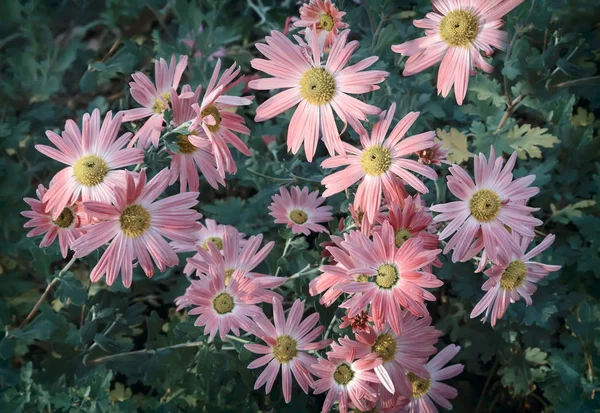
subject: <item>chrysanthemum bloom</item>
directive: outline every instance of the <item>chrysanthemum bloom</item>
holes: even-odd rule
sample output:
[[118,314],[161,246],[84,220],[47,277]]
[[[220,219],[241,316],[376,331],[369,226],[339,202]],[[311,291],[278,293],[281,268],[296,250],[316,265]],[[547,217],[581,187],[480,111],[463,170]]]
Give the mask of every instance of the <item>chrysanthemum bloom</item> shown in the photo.
[[452,359],[460,351],[460,347],[455,345],[448,345],[424,366],[429,373],[430,377],[429,379],[422,378],[412,372],[408,372],[407,376],[412,384],[412,398],[408,406],[409,413],[437,413],[438,411],[434,402],[446,409],[451,410],[452,406],[448,399],[455,399],[458,393],[456,389],[440,381],[455,377],[462,373],[464,366],[461,364],[456,364],[443,368],[442,367]]
[[396,334],[402,334],[402,320],[401,311],[403,307],[415,315],[423,317],[429,315],[424,300],[435,301],[435,296],[423,288],[439,288],[443,283],[432,274],[421,269],[434,261],[440,250],[424,250],[419,239],[408,239],[399,249],[395,245],[395,233],[389,222],[385,221],[380,232],[374,234],[372,241],[362,234],[357,234],[362,237],[361,242],[345,241],[342,244],[356,263],[356,268],[352,269],[348,274],[360,274],[359,278],[337,286],[338,290],[355,295],[341,304],[341,308],[348,308],[350,317],[356,315],[370,304],[370,315],[378,329],[385,322],[389,323]]
[[220,76],[221,62],[219,58],[200,104],[195,103],[191,106],[197,115],[189,128],[190,131],[205,132],[202,134],[198,133],[188,136],[190,144],[199,147],[204,147],[207,138],[210,142],[216,162],[217,169],[223,178],[226,172],[233,174],[238,170],[228,146],[229,143],[246,156],[250,156],[250,152],[247,146],[233,132],[247,134],[251,132],[245,124],[242,116],[233,112],[236,107],[252,104],[252,97],[237,97],[224,94],[227,90],[233,86],[232,82],[237,77],[241,70],[235,63]]
[[481,231],[482,244],[488,256],[492,261],[497,262],[498,251],[506,251],[512,244],[510,232],[507,228],[523,236],[534,237],[533,227],[543,224],[539,219],[534,218],[531,213],[540,209],[524,206],[527,200],[539,192],[538,187],[528,187],[535,179],[535,175],[530,175],[514,180],[512,173],[517,155],[515,151],[504,166],[502,156],[496,158],[493,147],[490,148],[489,163],[481,152],[474,160],[475,181],[457,164],[449,168],[451,175],[447,176],[449,190],[460,200],[452,202],[431,206],[430,210],[441,213],[434,218],[435,222],[450,221],[438,237],[442,240],[454,234],[444,249],[444,254],[453,249],[452,261],[457,262],[467,254],[477,235]]
[[[338,35],[339,31],[348,27],[348,25],[342,21],[342,17],[347,13],[338,10],[330,0],[312,0],[307,4],[302,5],[299,11],[300,19],[294,22],[294,26],[307,28],[307,34],[316,35],[319,39],[319,44],[326,49],[330,48],[333,44],[335,39]],[[316,33],[311,29],[316,27]]]
[[198,326],[204,326],[204,334],[209,336],[212,341],[218,331],[222,341],[231,330],[238,337],[241,329],[248,331],[253,323],[251,317],[257,317],[263,312],[256,304],[262,301],[257,297],[256,290],[260,288],[248,278],[243,275],[241,271],[237,271],[232,274],[230,281],[226,284],[226,275],[224,269],[218,266],[212,266],[209,275],[198,280],[193,280],[183,296],[177,298],[175,302],[178,311],[186,307],[195,307],[188,312],[189,315],[199,315],[194,324]]
[[268,345],[252,344],[246,344],[245,348],[254,353],[264,355],[247,365],[251,369],[268,365],[256,380],[254,388],[256,390],[266,383],[265,392],[269,394],[281,367],[283,392],[286,403],[290,402],[292,394],[292,374],[304,392],[308,394],[308,387],[314,382],[311,375],[312,365],[316,363],[316,358],[307,354],[306,351],[323,349],[329,345],[332,340],[313,341],[325,330],[323,326],[315,327],[319,320],[319,315],[315,313],[311,314],[302,321],[304,310],[304,303],[300,300],[296,300],[291,308],[286,321],[281,301],[273,298],[273,306],[274,326],[263,313],[253,317],[257,327],[251,328],[251,332],[263,340]]
[[545,237],[540,244],[526,253],[531,238],[523,237],[518,245],[518,252],[499,253],[499,263],[484,273],[490,278],[482,285],[482,290],[487,291],[485,295],[475,307],[471,314],[471,319],[486,311],[482,321],[486,321],[491,314],[491,325],[495,326],[496,320],[501,319],[510,303],[514,303],[522,297],[528,306],[532,304],[531,296],[537,289],[536,283],[547,276],[551,272],[558,271],[562,266],[545,264],[531,261],[532,258],[542,253],[554,242],[555,236],[551,234]]
[[332,206],[320,206],[325,202],[324,198],[319,196],[319,191],[310,192],[308,187],[300,188],[296,186],[291,188],[291,193],[284,187],[280,187],[280,194],[273,195],[272,199],[273,201],[269,207],[270,213],[275,219],[275,223],[281,224],[285,224],[296,234],[301,233],[307,236],[312,232],[329,232],[324,226],[318,223],[328,223],[333,217],[331,212]]
[[50,213],[46,212],[46,205],[41,201],[48,190],[40,184],[36,191],[38,199],[32,198],[24,198],[24,201],[31,207],[31,211],[23,211],[20,215],[31,219],[23,226],[26,228],[33,228],[26,236],[31,237],[45,234],[39,246],[43,248],[50,246],[58,236],[60,248],[63,258],[66,258],[69,248],[82,233],[79,207],[75,204],[66,206],[56,219],[53,219]]
[[131,137],[131,133],[126,133],[117,139],[123,115],[119,113],[114,118],[109,110],[101,124],[99,109],[95,109],[91,116],[86,113],[83,117],[82,132],[73,120],[67,120],[62,137],[51,131],[46,131],[46,135],[58,149],[44,145],[35,145],[36,149],[43,154],[68,166],[57,173],[52,179],[48,190],[44,195],[42,200],[46,205],[46,212],[52,212],[52,219],[56,220],[68,205],[72,205],[79,200],[86,201],[98,201],[108,203],[115,201],[114,188],[124,183],[124,171],[116,169],[144,162],[144,153],[142,149],[134,148],[123,148]]
[[140,173],[137,181],[130,172],[126,174],[125,186],[115,188],[115,205],[104,202],[93,201],[83,202],[83,208],[86,213],[103,221],[91,226],[88,231],[73,244],[72,248],[75,252],[75,257],[84,257],[108,242],[110,244],[90,274],[91,281],[96,282],[106,273],[106,284],[112,285],[119,274],[125,287],[131,287],[133,271],[133,261],[136,260],[149,278],[154,274],[154,268],[151,258],[162,273],[168,267],[179,265],[179,258],[164,237],[180,241],[190,241],[189,232],[195,230],[199,224],[195,222],[203,216],[192,209],[197,203],[198,193],[187,192],[157,200],[158,196],[167,188],[169,180],[169,171],[165,168],[147,183],[145,169]]
[[332,156],[321,163],[321,167],[332,168],[348,165],[344,170],[336,172],[324,178],[322,182],[327,188],[323,196],[328,197],[344,190],[360,180],[354,203],[354,207],[364,211],[369,222],[373,223],[381,205],[382,191],[388,202],[402,202],[404,193],[397,188],[397,176],[421,193],[428,193],[428,188],[412,172],[418,173],[430,179],[437,179],[437,174],[433,169],[405,157],[416,152],[432,147],[434,143],[434,131],[426,132],[403,139],[407,131],[417,119],[419,112],[411,112],[398,123],[386,139],[386,134],[392,122],[396,106],[394,102],[387,113],[381,113],[380,121],[376,123],[370,137],[363,135],[361,139],[362,150],[353,147],[345,142],[344,145],[347,155]]
[[254,80],[249,83],[250,88],[261,90],[286,89],[267,100],[257,108],[255,121],[260,122],[270,119],[291,108],[298,105],[289,125],[287,142],[289,150],[296,154],[304,142],[306,158],[310,163],[314,156],[320,132],[329,154],[344,153],[340,136],[333,114],[334,110],[342,121],[350,126],[360,134],[366,133],[360,121],[367,121],[366,115],[376,115],[382,110],[348,95],[366,93],[380,88],[376,84],[383,82],[389,73],[384,71],[363,71],[379,59],[375,56],[369,57],[354,65],[344,68],[359,45],[357,41],[346,42],[350,31],[346,30],[337,37],[327,58],[325,66],[321,65],[321,52],[314,37],[308,53],[299,45],[295,45],[281,33],[274,31],[266,39],[266,44],[256,44],[258,50],[268,59],[253,59],[251,63],[252,67],[275,77]]
[[182,54],[177,62],[176,56],[172,56],[169,65],[163,58],[155,61],[155,84],[142,71],[132,74],[133,82],[130,82],[130,94],[142,107],[124,111],[123,122],[128,122],[149,117],[133,138],[131,144],[138,142],[138,146],[145,149],[151,144],[158,148],[160,135],[163,127],[164,119],[164,111],[171,108],[171,89],[177,90],[183,73],[187,67],[188,57]]
[[360,359],[353,357],[343,358],[329,352],[328,356],[329,360],[320,357],[317,363],[312,365],[313,373],[320,378],[313,383],[314,395],[328,391],[322,409],[323,413],[328,412],[335,401],[339,402],[339,413],[348,413],[349,401],[360,410],[367,410],[367,403],[376,401],[377,393],[372,384],[379,384],[379,380],[373,369],[381,365],[381,360],[375,355],[370,355]]
[[416,153],[419,162],[425,165],[432,165],[441,166],[442,163],[447,164],[451,164],[447,159],[449,149],[445,147],[442,147],[442,142],[438,142],[433,146],[431,148],[420,151]]
[[446,97],[454,84],[456,101],[461,106],[467,90],[469,76],[474,73],[473,66],[489,73],[493,71],[493,67],[481,56],[480,51],[489,56],[494,53],[492,47],[505,51],[508,45],[508,33],[499,29],[503,24],[502,17],[524,1],[522,0],[500,0],[496,1],[478,0],[462,0],[456,1],[438,0],[433,2],[434,11],[429,13],[421,20],[414,20],[413,24],[417,27],[425,29],[425,37],[392,46],[392,50],[405,56],[410,56],[406,63],[403,75],[408,76],[418,73],[441,61],[437,83],[438,94]]
[[[206,218],[203,226],[200,222],[200,228],[192,234],[193,242],[171,242],[172,245],[177,252],[193,252],[197,250],[197,246],[201,246],[204,250],[208,250],[208,243],[214,244],[217,249],[222,251],[224,234],[227,228],[236,229],[232,226],[219,224],[214,220]],[[240,245],[244,245],[245,241],[245,234],[238,232]]]
[[352,413],[406,413],[405,409],[409,401],[410,400],[402,396],[398,396],[394,402],[390,405],[387,401],[384,403],[381,397],[377,396],[377,401],[373,402],[367,403],[367,410],[361,410],[357,408],[351,404],[349,408],[353,408]]
[[[207,181],[213,188],[218,189],[218,183],[225,187],[225,181],[216,168],[216,161],[212,151],[212,146],[209,140],[205,139],[195,139],[196,146],[190,142],[190,135],[179,134],[177,137],[178,153],[169,152],[172,158],[170,167],[171,173],[171,184],[175,183],[179,178],[180,184],[180,191],[185,193],[187,186],[191,192],[197,192],[199,189],[199,181],[198,168]],[[193,92],[190,86],[186,85],[182,89],[182,93],[179,97],[174,90],[171,90],[171,102],[173,109],[173,125],[177,127],[188,121],[192,120],[196,115],[192,108],[192,104],[198,101],[201,90],[200,86]],[[191,97],[185,97],[191,95]]]
[[353,317],[348,316],[348,314],[342,317],[342,322],[339,326],[340,330],[348,327],[352,328],[353,333],[358,333],[365,332],[369,331],[370,327],[371,319],[367,312],[363,310],[357,315]]

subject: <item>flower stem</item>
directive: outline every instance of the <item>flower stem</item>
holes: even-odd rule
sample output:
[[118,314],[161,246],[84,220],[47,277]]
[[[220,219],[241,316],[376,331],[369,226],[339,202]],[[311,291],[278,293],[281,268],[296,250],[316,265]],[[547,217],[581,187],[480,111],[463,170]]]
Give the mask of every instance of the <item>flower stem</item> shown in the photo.
[[[293,236],[292,238],[288,238],[284,247],[284,250],[281,257],[283,257],[282,258],[286,256],[289,248],[293,239]],[[282,267],[278,266],[274,275],[276,277],[277,277]]]
[[89,365],[103,363],[130,356],[145,355],[153,355],[170,350],[175,349],[184,348],[199,347],[207,343],[204,341],[195,341],[197,342],[183,343],[169,346],[156,349],[148,349],[140,350],[129,352],[120,353],[98,358],[93,360],[84,361],[84,365]]

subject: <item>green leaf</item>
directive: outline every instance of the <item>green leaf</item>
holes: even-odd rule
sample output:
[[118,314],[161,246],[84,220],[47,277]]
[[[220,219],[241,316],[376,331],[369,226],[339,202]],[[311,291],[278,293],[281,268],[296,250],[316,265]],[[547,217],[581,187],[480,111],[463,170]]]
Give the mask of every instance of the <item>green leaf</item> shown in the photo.
[[527,154],[532,158],[541,158],[541,152],[540,147],[551,148],[556,144],[560,142],[557,137],[547,133],[547,128],[532,127],[531,125],[525,124],[527,125],[515,126],[512,128],[504,138],[510,147],[516,150],[520,159],[527,159]]
[[75,278],[73,273],[68,272],[61,277],[59,286],[56,293],[61,302],[66,304],[68,300],[75,305],[80,306],[85,304],[87,296],[87,292],[81,281]]
[[441,141],[444,147],[449,148],[448,159],[451,163],[459,164],[468,160],[469,158],[474,156],[474,154],[468,150],[468,145],[467,136],[463,133],[452,127],[449,132],[439,129],[436,130],[436,134],[438,138],[436,141]]

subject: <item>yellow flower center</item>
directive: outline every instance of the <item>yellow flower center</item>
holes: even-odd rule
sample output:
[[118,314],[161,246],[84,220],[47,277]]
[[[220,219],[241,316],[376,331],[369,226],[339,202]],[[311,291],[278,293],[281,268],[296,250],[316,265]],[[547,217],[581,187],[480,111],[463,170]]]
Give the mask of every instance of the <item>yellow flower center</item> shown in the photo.
[[397,248],[400,248],[407,240],[411,238],[411,233],[407,230],[403,228],[399,228],[395,233],[395,244]]
[[455,10],[448,13],[442,20],[439,27],[440,36],[445,42],[451,46],[455,46],[464,47],[469,46],[476,37],[478,33],[478,17],[470,11],[462,10]]
[[384,147],[377,144],[366,149],[363,153],[360,160],[363,171],[369,175],[378,176],[387,172],[392,164],[392,159],[390,151]]
[[501,205],[501,201],[498,195],[494,191],[487,189],[481,189],[474,193],[470,200],[469,205],[471,213],[479,222],[488,222],[497,218]]
[[341,385],[345,385],[349,383],[353,379],[354,375],[353,371],[349,365],[344,363],[338,366],[333,373],[333,377],[336,382]]
[[393,287],[397,282],[399,278],[397,268],[393,265],[389,264],[385,264],[380,266],[378,270],[375,282],[376,282],[377,286],[383,289],[389,289]]
[[411,381],[412,385],[412,397],[416,399],[416,398],[420,398],[427,394],[429,390],[431,385],[430,380],[420,378],[412,372],[408,372],[407,377]]
[[500,284],[501,288],[505,290],[512,291],[516,289],[522,285],[525,280],[526,275],[528,270],[526,265],[523,261],[519,260],[515,260],[509,264],[503,273],[500,280]]
[[299,224],[303,224],[307,221],[308,217],[305,211],[299,209],[295,209],[291,211],[290,210],[289,217],[294,223]]
[[378,337],[375,343],[372,347],[372,351],[378,354],[381,359],[385,362],[393,360],[395,355],[397,345],[396,341],[392,335],[388,333],[384,333]]
[[357,282],[369,282],[370,277],[365,274],[359,274],[356,279]]
[[296,357],[297,353],[297,341],[286,335],[283,335],[276,338],[276,344],[273,348],[273,355],[279,362],[283,364],[287,363]]
[[319,21],[319,25],[322,30],[331,31],[333,30],[334,26],[334,19],[331,15],[327,14],[321,14],[320,17]]
[[88,187],[95,186],[103,182],[110,169],[105,161],[101,157],[94,155],[87,155],[78,159],[73,166],[73,173],[76,180],[81,184]]
[[[154,112],[159,114],[163,113],[167,106],[160,98],[157,98],[152,108]],[[169,106],[171,102],[171,99],[170,92],[166,92],[162,94],[160,95]]]
[[210,132],[215,133],[219,131],[222,119],[219,112],[218,108],[214,104],[210,104],[201,111],[202,118],[211,115],[215,120],[215,125],[206,125]]
[[188,136],[180,134],[176,136],[178,139],[177,144],[179,148],[180,153],[187,154],[194,153],[197,149],[189,140]]
[[235,271],[235,269],[226,269],[225,272],[225,285],[227,286],[229,283],[231,279],[233,274]]
[[57,219],[52,222],[57,226],[61,228],[67,228],[73,223],[74,219],[74,215],[70,208],[67,207],[63,209],[63,210]]
[[229,313],[233,310],[234,306],[234,301],[232,296],[225,292],[222,292],[213,299],[213,306],[215,310],[218,314],[225,314]]
[[309,104],[317,106],[326,104],[330,102],[335,94],[336,88],[335,78],[324,68],[311,68],[305,72],[299,83],[301,97],[309,103]]
[[202,244],[201,246],[203,249],[208,251],[208,248],[207,243],[212,243],[218,250],[222,250],[223,246],[223,242],[222,238],[218,237],[208,237]]
[[139,205],[131,205],[124,209],[119,218],[122,232],[130,238],[135,238],[140,236],[150,227],[151,217],[150,213],[143,207]]

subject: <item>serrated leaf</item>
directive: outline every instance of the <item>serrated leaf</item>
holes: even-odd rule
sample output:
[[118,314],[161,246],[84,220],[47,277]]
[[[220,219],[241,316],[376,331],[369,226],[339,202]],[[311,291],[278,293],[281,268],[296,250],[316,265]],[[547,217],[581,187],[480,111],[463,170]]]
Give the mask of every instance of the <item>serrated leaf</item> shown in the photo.
[[502,95],[500,83],[491,77],[478,74],[473,81],[470,82],[468,91],[476,93],[477,99],[483,101],[490,99],[493,105],[499,107],[506,105],[505,97]]
[[517,153],[520,159],[527,159],[527,154],[532,158],[541,158],[541,151],[539,147],[550,148],[561,141],[558,138],[548,133],[546,128],[533,127],[527,124],[526,125],[516,126],[513,127],[504,138],[510,147],[517,151]]
[[467,136],[463,133],[452,127],[449,132],[439,129],[436,130],[436,134],[439,139],[436,139],[437,142],[442,142],[444,147],[449,148],[448,159],[451,163],[459,164],[468,160],[469,158],[474,156],[474,154],[468,150],[468,145]]

